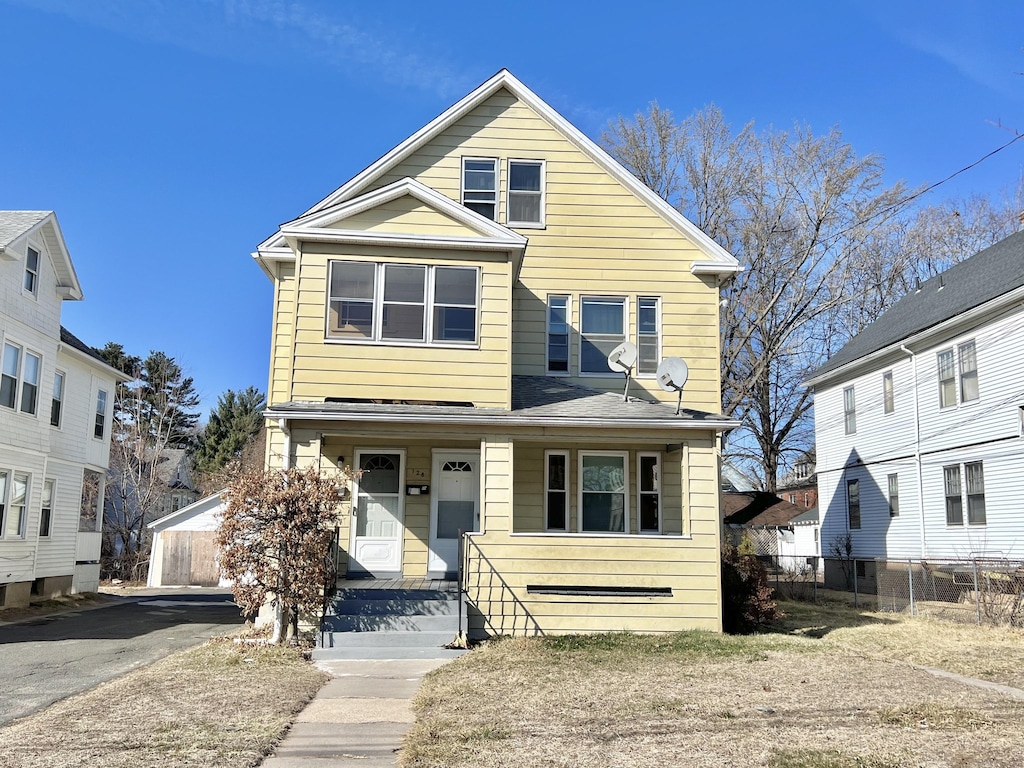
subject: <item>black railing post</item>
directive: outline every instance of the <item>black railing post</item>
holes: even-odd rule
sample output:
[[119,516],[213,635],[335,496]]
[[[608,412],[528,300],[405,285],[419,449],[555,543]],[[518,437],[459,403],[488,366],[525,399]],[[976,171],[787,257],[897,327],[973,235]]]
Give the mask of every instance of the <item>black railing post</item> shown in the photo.
[[463,539],[466,533],[459,529],[457,533],[458,537],[457,599],[458,601],[458,634],[468,639],[468,632],[463,636],[463,611],[464,585],[463,578],[464,564],[463,560],[466,555]]

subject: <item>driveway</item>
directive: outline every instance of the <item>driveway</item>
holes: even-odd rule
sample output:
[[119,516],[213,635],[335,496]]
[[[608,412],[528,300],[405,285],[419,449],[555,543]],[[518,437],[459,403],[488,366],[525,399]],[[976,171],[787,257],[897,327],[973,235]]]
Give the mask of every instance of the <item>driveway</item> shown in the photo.
[[57,700],[90,688],[178,651],[201,643],[211,637],[232,632],[244,622],[229,592],[183,590],[123,599],[107,607],[77,611],[33,619],[18,624],[0,625],[0,726],[47,706]]

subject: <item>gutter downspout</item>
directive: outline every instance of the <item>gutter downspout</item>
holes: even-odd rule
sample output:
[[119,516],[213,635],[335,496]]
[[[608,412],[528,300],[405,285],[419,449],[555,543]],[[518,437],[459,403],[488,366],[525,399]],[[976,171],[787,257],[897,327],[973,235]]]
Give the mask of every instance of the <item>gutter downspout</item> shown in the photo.
[[282,417],[278,419],[278,426],[284,436],[284,442],[282,462],[282,470],[286,470],[290,469],[291,435],[287,419]]
[[921,455],[921,450],[918,383],[917,360],[916,354],[907,348],[905,344],[900,344],[900,350],[910,356],[912,364],[913,385],[915,433],[915,459],[917,472],[918,494],[918,507],[920,526],[920,556],[923,561],[927,556],[926,529],[924,514],[923,485],[923,473]]

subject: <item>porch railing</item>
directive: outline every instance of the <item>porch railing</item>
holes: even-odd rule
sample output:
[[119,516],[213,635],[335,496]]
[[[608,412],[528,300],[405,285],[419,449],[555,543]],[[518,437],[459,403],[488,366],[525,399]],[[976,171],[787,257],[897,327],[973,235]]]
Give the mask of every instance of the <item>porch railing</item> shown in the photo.
[[460,632],[462,627],[461,606],[464,600],[482,615],[484,629],[491,635],[544,635],[543,631],[526,606],[518,597],[470,533],[460,532],[460,543],[458,581],[460,596]]

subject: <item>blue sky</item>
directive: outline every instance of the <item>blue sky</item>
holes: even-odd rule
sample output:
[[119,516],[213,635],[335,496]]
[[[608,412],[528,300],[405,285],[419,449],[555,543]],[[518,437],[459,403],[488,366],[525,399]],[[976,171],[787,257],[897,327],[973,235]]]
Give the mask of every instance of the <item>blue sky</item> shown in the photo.
[[[837,124],[858,152],[884,155],[890,182],[904,178],[911,186],[940,180],[1012,138],[1004,126],[1024,131],[1024,4],[1011,2],[883,2],[847,0],[795,2],[546,2],[488,3],[297,0],[0,0],[0,84],[5,110],[0,122],[0,209],[55,209],[85,290],[86,301],[66,303],[63,323],[91,345],[115,339],[136,355],[158,348],[176,357],[196,380],[206,414],[223,390],[267,385],[272,286],[249,257],[256,245],[504,66],[587,134],[596,138],[611,119],[641,110],[654,98],[681,117],[714,101],[732,123],[784,128],[801,121],[820,133]],[[928,202],[976,193],[995,195],[1015,189],[1024,170],[1023,140],[928,195]]]

